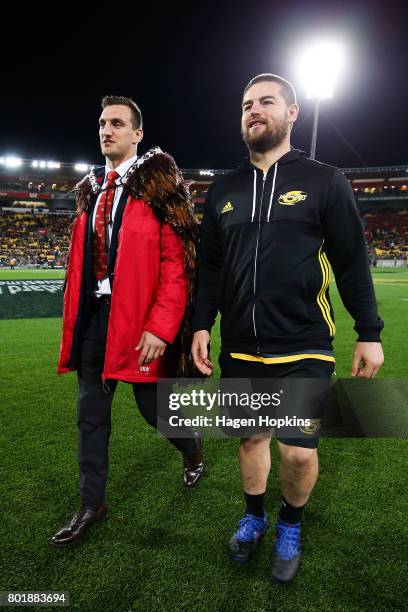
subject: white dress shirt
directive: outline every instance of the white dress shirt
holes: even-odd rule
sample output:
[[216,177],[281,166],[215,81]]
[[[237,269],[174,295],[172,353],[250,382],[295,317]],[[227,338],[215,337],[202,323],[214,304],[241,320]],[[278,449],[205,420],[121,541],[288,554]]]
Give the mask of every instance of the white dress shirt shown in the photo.
[[[114,220],[118,204],[123,191],[123,187],[120,183],[120,181],[132,165],[137,160],[137,154],[129,159],[120,164],[115,170],[120,176],[116,181],[117,186],[115,190],[114,198],[112,204],[110,217],[110,221],[108,225],[108,240],[110,245]],[[95,292],[95,296],[110,295],[111,293],[110,285],[108,276],[103,279],[98,281],[97,282],[97,288]],[[97,208],[107,183],[107,175],[112,169],[105,165],[105,175],[102,190],[98,196],[96,204],[94,208],[92,222],[93,231],[95,231],[95,221]]]

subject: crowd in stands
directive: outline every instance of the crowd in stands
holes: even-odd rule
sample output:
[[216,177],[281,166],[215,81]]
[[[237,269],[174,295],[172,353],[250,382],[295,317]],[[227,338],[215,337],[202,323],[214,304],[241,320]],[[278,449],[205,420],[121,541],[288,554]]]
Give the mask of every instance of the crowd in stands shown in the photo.
[[29,177],[10,176],[2,175],[0,178],[0,191],[5,191],[39,193],[59,192],[66,193],[72,190],[76,184],[77,180],[73,178],[63,178],[65,177],[51,178],[47,177],[34,179]]
[[72,220],[72,216],[44,214],[28,212],[4,212],[0,212],[0,266],[9,266],[60,267],[65,267],[69,245],[70,227]]
[[392,258],[403,259],[408,259],[408,208],[403,210],[388,212],[367,212],[363,214],[365,226],[365,234],[370,254],[372,259],[388,259]]
[[[49,214],[31,211],[18,212],[4,211],[0,210],[0,266],[65,267],[69,245],[70,227],[72,223],[72,215],[63,215]],[[408,209],[391,212],[366,212],[362,214],[365,227],[365,233],[370,260],[374,266],[378,259],[408,259]]]

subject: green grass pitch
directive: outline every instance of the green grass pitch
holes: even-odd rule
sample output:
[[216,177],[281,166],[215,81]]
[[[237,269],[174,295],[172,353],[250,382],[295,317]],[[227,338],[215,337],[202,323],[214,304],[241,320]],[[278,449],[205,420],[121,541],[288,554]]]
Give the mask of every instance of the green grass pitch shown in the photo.
[[[1,471],[0,488],[0,590],[69,590],[72,609],[96,612],[137,610],[224,611],[291,611],[407,610],[408,593],[408,553],[407,440],[390,439],[322,439],[319,452],[321,474],[304,516],[304,554],[300,571],[293,584],[282,588],[269,582],[269,560],[274,531],[270,528],[253,563],[244,569],[229,564],[225,546],[244,510],[237,461],[237,440],[207,440],[205,447],[207,474],[195,491],[182,487],[180,456],[166,441],[157,437],[138,414],[129,385],[120,384],[114,402],[108,499],[111,510],[109,521],[91,530],[85,542],[70,550],[54,550],[46,540],[71,517],[78,507],[77,493],[75,375],[55,376],[55,368],[62,324],[59,316],[41,316],[40,308],[47,308],[44,294],[60,308],[61,296],[50,292],[18,292],[12,296],[6,289],[0,296],[0,323],[2,384],[0,418]],[[389,391],[406,411],[408,401],[391,379],[408,379],[407,321],[408,317],[408,270],[375,270],[374,274],[379,310],[387,325],[382,336],[386,361],[378,377],[389,380]],[[350,318],[341,304],[334,284],[331,289],[338,331],[335,344],[338,376],[348,377],[355,335]],[[61,279],[64,274],[50,271],[0,271],[0,281]],[[273,522],[279,499],[276,447],[272,443],[273,465],[268,487],[267,508]],[[214,362],[220,347],[216,329],[213,335]],[[30,319],[28,304],[37,311]]]

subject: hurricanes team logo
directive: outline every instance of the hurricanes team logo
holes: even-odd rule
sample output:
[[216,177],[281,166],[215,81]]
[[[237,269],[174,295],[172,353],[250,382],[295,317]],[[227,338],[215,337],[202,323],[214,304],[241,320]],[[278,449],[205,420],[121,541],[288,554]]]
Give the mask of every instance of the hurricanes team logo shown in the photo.
[[278,201],[279,204],[284,205],[291,206],[303,201],[306,199],[307,195],[305,192],[298,190],[293,190],[279,196]]

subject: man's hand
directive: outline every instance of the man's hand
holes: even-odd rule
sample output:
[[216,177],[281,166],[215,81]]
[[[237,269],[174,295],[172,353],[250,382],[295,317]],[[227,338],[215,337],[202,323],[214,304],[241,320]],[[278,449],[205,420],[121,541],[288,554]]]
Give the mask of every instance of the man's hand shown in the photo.
[[211,362],[208,358],[208,347],[210,343],[210,333],[206,330],[201,330],[194,333],[192,344],[191,352],[193,357],[194,363],[198,370],[203,374],[208,376],[212,374],[213,366]]
[[353,357],[351,375],[355,377],[373,378],[380,368],[384,361],[384,356],[381,343],[377,342],[357,342],[355,348]]
[[141,350],[141,353],[139,357],[138,364],[143,365],[151,363],[155,359],[161,357],[164,353],[166,346],[166,342],[162,340],[158,337],[148,331],[144,331],[135,349],[136,350]]

